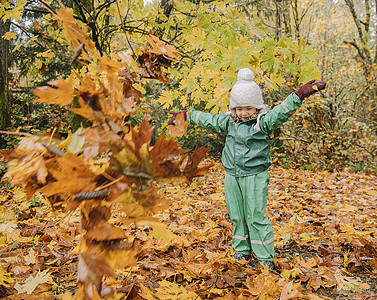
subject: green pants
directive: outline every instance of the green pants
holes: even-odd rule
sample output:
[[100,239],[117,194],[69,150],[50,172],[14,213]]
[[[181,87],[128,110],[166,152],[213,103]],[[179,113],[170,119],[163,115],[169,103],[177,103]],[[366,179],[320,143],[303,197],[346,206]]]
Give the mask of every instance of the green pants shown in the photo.
[[266,215],[266,208],[268,196],[268,185],[270,176],[268,171],[263,172],[255,175],[244,177],[236,177],[227,173],[225,176],[225,196],[227,209],[233,224],[233,233],[232,246],[236,253],[247,254],[251,254],[251,249],[259,260],[274,261],[274,246],[273,231],[271,223]]

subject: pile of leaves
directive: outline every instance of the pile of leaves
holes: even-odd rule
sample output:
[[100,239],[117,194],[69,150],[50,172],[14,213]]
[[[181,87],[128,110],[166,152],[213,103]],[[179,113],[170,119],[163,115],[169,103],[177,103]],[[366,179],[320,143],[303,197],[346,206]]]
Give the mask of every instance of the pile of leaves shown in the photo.
[[[130,223],[128,217],[117,205],[113,205],[110,223],[119,226],[127,236],[118,246],[138,251],[136,265],[115,271],[116,277],[106,279],[106,284],[115,291],[113,299],[371,299],[377,296],[377,246],[375,241],[377,216],[374,210],[377,201],[376,176],[343,172],[336,173],[289,170],[278,167],[271,168],[270,195],[267,211],[274,228],[276,255],[275,261],[276,271],[271,272],[258,266],[255,256],[249,263],[234,260],[231,245],[232,232],[231,223],[227,214],[223,190],[224,169],[216,162],[210,174],[187,185],[158,184],[157,188],[170,205],[167,209],[156,213],[154,221],[147,220]],[[10,299],[24,299],[28,292],[28,298],[67,299],[79,288],[76,278],[78,253],[81,233],[79,212],[64,217],[63,212],[54,212],[46,199],[40,196],[25,202],[25,194],[22,189],[3,186],[1,200],[1,295]],[[95,265],[95,271],[101,271],[101,265]]]

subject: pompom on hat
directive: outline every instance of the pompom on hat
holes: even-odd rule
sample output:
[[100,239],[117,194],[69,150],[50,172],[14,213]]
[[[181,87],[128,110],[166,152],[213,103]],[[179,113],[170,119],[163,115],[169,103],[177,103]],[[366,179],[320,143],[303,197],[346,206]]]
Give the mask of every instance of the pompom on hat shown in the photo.
[[238,71],[237,80],[232,89],[230,93],[230,102],[229,109],[231,110],[237,107],[242,107],[249,106],[254,107],[263,111],[266,109],[266,105],[264,103],[262,96],[262,92],[257,84],[254,80],[254,75],[252,71],[248,68],[243,68]]

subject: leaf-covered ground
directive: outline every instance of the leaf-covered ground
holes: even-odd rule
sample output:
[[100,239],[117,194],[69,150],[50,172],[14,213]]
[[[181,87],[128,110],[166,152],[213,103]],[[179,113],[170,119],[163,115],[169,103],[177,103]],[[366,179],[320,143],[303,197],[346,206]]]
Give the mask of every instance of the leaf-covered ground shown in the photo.
[[[106,283],[118,290],[113,299],[334,299],[375,299],[377,295],[377,211],[377,176],[342,172],[336,173],[289,170],[278,167],[271,167],[270,195],[268,207],[268,214],[274,226],[276,254],[276,271],[272,272],[259,268],[254,257],[249,263],[236,261],[232,258],[231,239],[231,224],[227,215],[223,191],[224,170],[219,163],[215,163],[209,175],[191,183],[177,186],[160,184],[161,196],[171,199],[171,207],[155,215],[161,224],[154,221],[144,221],[137,224],[127,224],[125,215],[114,206],[113,222],[127,231],[129,238],[124,244],[139,250],[137,266],[117,272],[115,279],[108,278]],[[77,287],[76,277],[77,259],[75,247],[80,239],[80,216],[76,213],[66,216],[62,213],[52,211],[43,197],[36,197],[31,201],[25,201],[25,195],[19,187],[11,189],[3,181],[0,199],[0,297],[11,299],[69,299]]]

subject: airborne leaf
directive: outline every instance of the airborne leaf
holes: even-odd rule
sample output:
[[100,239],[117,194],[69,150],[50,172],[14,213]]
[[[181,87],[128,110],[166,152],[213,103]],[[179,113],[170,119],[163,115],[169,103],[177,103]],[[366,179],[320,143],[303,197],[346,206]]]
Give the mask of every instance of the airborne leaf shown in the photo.
[[42,87],[38,87],[32,91],[39,98],[33,102],[42,102],[50,104],[58,104],[64,106],[69,105],[73,100],[74,95],[73,84],[74,84],[73,79],[72,74],[67,81],[61,79],[48,82],[51,86],[56,86],[56,89],[48,86]]
[[196,147],[192,155],[189,157],[183,172],[183,173],[189,181],[190,180],[195,177],[205,175],[208,171],[213,165],[212,164],[204,166],[199,168],[198,166],[200,163],[204,158],[206,154],[210,149],[210,148],[203,147],[199,148]]
[[168,129],[169,129],[171,135],[175,137],[179,137],[183,136],[186,132],[188,124],[188,122],[185,118],[183,113],[179,113],[176,118],[175,121],[175,125],[168,125]]
[[63,157],[54,158],[57,164],[53,168],[49,169],[50,172],[56,181],[51,182],[40,189],[40,192],[44,193],[49,196],[65,192],[69,193],[74,194],[84,191],[88,191],[93,190],[96,184],[95,180],[97,175],[90,170],[90,166],[83,161],[82,158],[69,153]]

